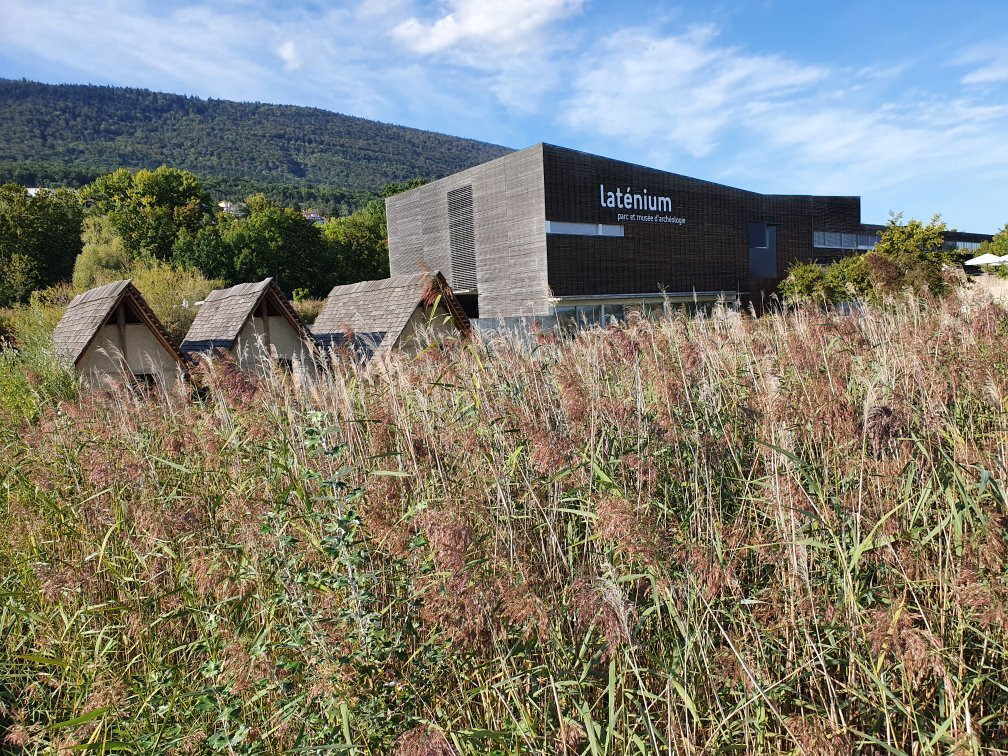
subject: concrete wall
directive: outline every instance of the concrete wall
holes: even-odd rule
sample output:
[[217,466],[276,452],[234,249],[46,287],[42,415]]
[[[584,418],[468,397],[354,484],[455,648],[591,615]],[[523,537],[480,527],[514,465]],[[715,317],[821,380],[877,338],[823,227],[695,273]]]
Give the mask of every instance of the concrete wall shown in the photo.
[[[178,363],[147,326],[141,323],[131,323],[125,325],[126,345],[125,355],[127,368],[135,375],[159,374],[168,377],[174,377],[177,371]],[[86,377],[96,377],[102,374],[121,375],[120,362],[121,354],[118,327],[114,325],[106,325],[101,330],[78,364],[79,371]]]

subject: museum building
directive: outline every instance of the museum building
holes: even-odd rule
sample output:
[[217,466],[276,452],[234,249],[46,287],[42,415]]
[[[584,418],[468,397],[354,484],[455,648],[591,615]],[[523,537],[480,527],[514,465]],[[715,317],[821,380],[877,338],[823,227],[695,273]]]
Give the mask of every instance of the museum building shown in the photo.
[[[621,315],[627,306],[660,307],[667,303],[749,298],[757,302],[776,288],[794,261],[825,261],[873,247],[880,226],[862,225],[859,196],[766,195],[542,143],[386,199],[391,275],[441,271],[470,317],[499,318],[555,315],[595,321]],[[972,249],[990,236],[947,232],[946,244]]]

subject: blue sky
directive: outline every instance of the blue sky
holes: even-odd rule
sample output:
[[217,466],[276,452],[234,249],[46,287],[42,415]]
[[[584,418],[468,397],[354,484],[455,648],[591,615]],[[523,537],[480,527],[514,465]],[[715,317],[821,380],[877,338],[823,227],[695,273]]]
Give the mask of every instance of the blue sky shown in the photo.
[[115,84],[220,98],[306,105],[518,147],[545,141],[758,191],[861,195],[864,222],[885,222],[890,209],[923,219],[940,212],[951,228],[994,233],[1008,218],[1008,0],[946,2],[889,0],[776,0],[692,3],[571,0],[357,0],[341,3],[220,0],[213,4],[95,0],[61,3],[0,0],[0,76],[54,82]]

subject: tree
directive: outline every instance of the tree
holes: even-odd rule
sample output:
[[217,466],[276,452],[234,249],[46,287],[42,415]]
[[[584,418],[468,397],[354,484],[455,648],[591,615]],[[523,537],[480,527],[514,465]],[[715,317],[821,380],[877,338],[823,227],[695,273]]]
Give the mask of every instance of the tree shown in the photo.
[[281,207],[261,195],[247,198],[248,216],[231,221],[221,226],[221,237],[233,255],[234,279],[242,281],[255,281],[272,275],[284,291],[289,292],[296,288],[305,288],[318,295],[326,293],[329,268],[327,250],[316,225],[294,209]]
[[411,189],[419,187],[429,183],[429,179],[417,178],[407,181],[390,183],[384,186],[380,196],[383,198],[387,198],[399,193],[407,191]]
[[31,195],[22,187],[12,184],[0,186],[0,306],[15,301],[24,301],[32,289],[47,286],[69,278],[75,259],[81,248],[80,234],[83,211],[76,194],[68,190],[40,191]]
[[849,255],[841,258],[826,266],[821,266],[814,263],[797,263],[790,268],[787,276],[780,286],[780,294],[789,301],[813,301],[836,303],[867,295],[872,289],[869,271],[866,264],[865,255]]
[[979,255],[987,253],[1002,256],[1008,255],[1008,223],[989,241],[984,241],[980,246],[976,254]]
[[233,283],[259,280],[273,276],[284,292],[303,287],[318,296],[325,295],[330,287],[332,265],[328,248],[315,225],[294,209],[281,207],[261,194],[246,199],[247,215],[238,218],[220,217],[215,226],[202,228],[196,234],[180,234],[174,248],[173,259],[176,263],[199,269],[204,275]]
[[225,285],[223,281],[208,279],[198,271],[183,268],[153,259],[135,261],[128,274],[171,338],[181,341],[189,329],[198,311],[195,303],[206,298],[210,292]]
[[158,259],[168,259],[179,234],[183,231],[193,234],[212,217],[212,205],[209,197],[195,175],[187,171],[162,166],[154,171],[142,170],[133,173],[123,168],[100,177],[79,192],[92,213],[108,216],[132,256],[150,255]]
[[85,219],[81,233],[82,249],[76,260],[73,270],[73,284],[76,289],[82,291],[126,277],[135,259],[129,251],[114,225],[106,216],[92,216]]
[[34,290],[38,287],[40,277],[37,264],[33,259],[25,255],[15,252],[3,261],[3,270],[0,274],[0,305],[26,301]]
[[371,202],[357,212],[345,217],[328,219],[322,226],[322,235],[329,246],[329,255],[332,262],[333,285],[352,282],[385,278],[389,275],[389,251],[384,200],[379,199]]
[[889,221],[873,250],[865,255],[865,261],[871,273],[872,281],[881,293],[892,294],[907,288],[919,293],[926,290],[940,296],[948,287],[942,276],[942,265],[952,260],[947,252],[943,249],[946,226],[937,213],[927,225],[915,219],[903,224],[903,213],[891,213]]

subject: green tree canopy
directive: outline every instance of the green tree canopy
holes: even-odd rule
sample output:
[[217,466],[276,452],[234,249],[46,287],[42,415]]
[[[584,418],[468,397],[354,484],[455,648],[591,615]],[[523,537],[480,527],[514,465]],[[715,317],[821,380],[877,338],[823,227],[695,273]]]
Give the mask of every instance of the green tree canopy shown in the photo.
[[7,184],[0,187],[0,305],[15,301],[24,301],[33,289],[44,287],[69,278],[75,259],[81,248],[80,236],[83,211],[75,194],[70,190],[42,191],[32,194],[19,185]]
[[888,224],[881,232],[874,249],[865,255],[865,261],[869,268],[874,285],[883,293],[897,293],[907,288],[918,292],[929,291],[938,296],[948,288],[942,276],[942,264],[951,261],[948,254],[943,248],[946,226],[937,214],[926,224],[919,220],[913,219],[903,224],[903,213],[891,213]]
[[331,284],[333,267],[328,246],[324,242],[317,226],[294,209],[281,207],[261,194],[246,199],[247,214],[241,218],[221,217],[215,225],[202,228],[194,233],[181,233],[174,247],[173,258],[177,263],[198,269],[205,275],[232,283],[255,281],[274,276],[282,289],[288,293],[299,288],[304,288],[319,296],[324,295]]
[[159,259],[169,258],[177,238],[182,231],[192,234],[211,219],[212,207],[209,195],[193,173],[162,165],[154,171],[140,170],[134,173],[123,168],[100,177],[80,190],[80,195],[90,212],[108,217],[123,240],[128,251],[135,257],[150,255]]
[[108,217],[95,215],[84,219],[81,235],[82,249],[74,264],[72,281],[75,288],[82,291],[126,277],[128,272],[136,258],[126,248],[125,243]]
[[1008,224],[1007,223],[991,240],[983,242],[980,246],[977,255],[988,253],[1000,256],[1008,255]]
[[332,285],[385,278],[389,275],[389,252],[384,199],[378,199],[369,203],[362,209],[348,216],[329,219],[321,227],[322,236],[329,246],[329,257],[332,267]]

